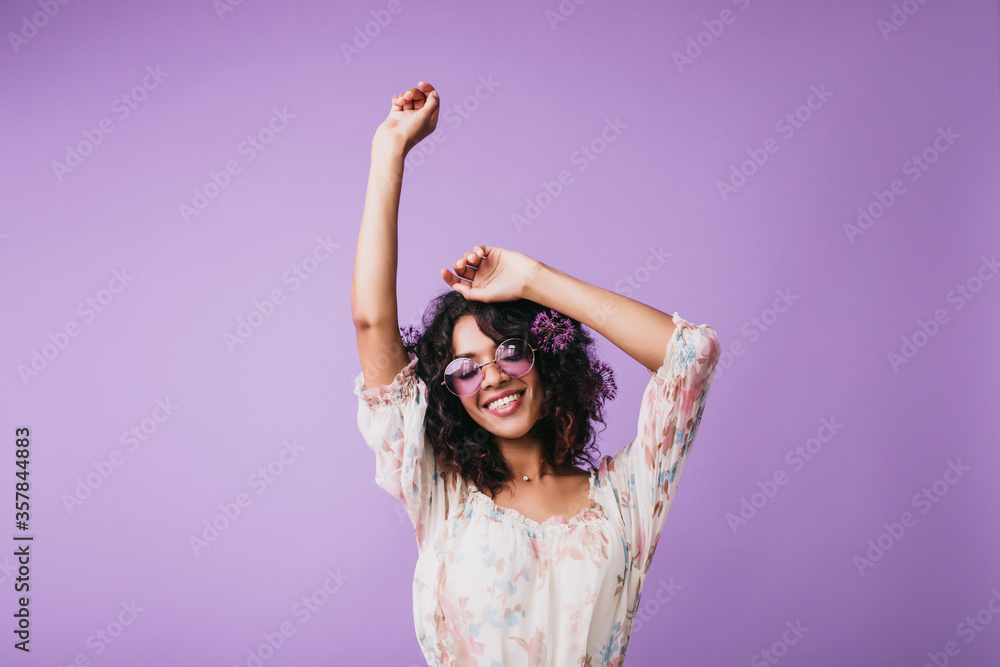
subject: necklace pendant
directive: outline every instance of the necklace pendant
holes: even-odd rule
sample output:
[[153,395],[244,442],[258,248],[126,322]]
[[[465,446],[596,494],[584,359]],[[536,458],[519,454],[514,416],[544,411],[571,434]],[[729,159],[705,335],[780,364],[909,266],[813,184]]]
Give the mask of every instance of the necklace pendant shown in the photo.
[[524,481],[529,481],[529,477],[526,475],[524,475],[523,478]]

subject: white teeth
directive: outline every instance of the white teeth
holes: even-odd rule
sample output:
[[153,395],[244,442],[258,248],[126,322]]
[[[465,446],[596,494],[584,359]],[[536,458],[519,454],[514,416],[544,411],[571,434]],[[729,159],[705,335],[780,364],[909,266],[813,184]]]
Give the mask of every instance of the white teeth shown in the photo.
[[492,402],[487,405],[488,409],[495,410],[505,406],[517,400],[524,392],[518,392]]

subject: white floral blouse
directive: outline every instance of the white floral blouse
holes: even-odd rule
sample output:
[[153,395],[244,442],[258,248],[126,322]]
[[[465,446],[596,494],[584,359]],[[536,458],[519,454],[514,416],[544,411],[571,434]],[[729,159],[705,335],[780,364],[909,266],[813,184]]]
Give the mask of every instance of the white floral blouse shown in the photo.
[[439,473],[431,447],[425,444],[426,386],[415,374],[416,357],[388,384],[364,390],[363,374],[356,377],[354,390],[359,399],[358,426],[376,457],[376,483],[403,503],[414,527],[419,551],[413,585],[413,605],[416,634],[427,664],[497,667],[512,665],[623,665],[644,579],[698,428],[721,349],[713,327],[693,325],[674,312],[675,331],[666,348],[663,365],[649,381],[642,400],[636,438],[614,456],[603,456],[597,469],[590,468],[590,505],[571,517],[554,516],[540,523],[499,505],[460,477]]

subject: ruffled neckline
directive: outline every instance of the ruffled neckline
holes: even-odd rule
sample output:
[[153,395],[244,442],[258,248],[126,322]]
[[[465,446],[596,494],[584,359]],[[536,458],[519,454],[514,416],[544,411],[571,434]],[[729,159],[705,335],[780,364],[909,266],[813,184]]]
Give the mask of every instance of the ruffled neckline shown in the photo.
[[471,482],[467,482],[468,504],[475,507],[490,519],[521,528],[533,537],[554,535],[563,533],[573,529],[577,525],[591,523],[605,517],[603,507],[597,499],[596,469],[590,467],[588,499],[589,505],[568,519],[560,515],[554,515],[541,522],[528,518],[515,509],[498,505],[487,495],[482,492]]

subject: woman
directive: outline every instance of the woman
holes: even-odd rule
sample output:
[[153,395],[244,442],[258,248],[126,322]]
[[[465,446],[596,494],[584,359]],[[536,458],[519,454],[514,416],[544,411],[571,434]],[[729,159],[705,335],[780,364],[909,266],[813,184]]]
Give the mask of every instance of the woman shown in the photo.
[[[360,430],[376,455],[376,483],[402,502],[415,529],[419,552],[413,587],[415,627],[424,657],[432,665],[623,665],[642,586],[681,472],[698,427],[720,350],[715,331],[572,277],[520,253],[480,244],[440,273],[451,290],[431,303],[418,341],[405,345],[399,328],[396,302],[397,218],[405,154],[435,129],[440,101],[436,89],[422,82],[393,98],[390,114],[375,132],[367,194],[358,242],[351,301],[362,370],[355,382]],[[592,340],[581,325],[597,331],[650,371],[634,442],[585,470],[575,466],[595,453],[593,424],[602,422],[602,404],[615,393],[609,369],[592,357]]]

